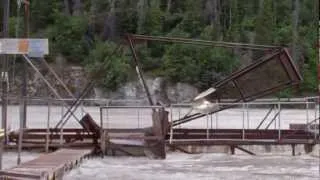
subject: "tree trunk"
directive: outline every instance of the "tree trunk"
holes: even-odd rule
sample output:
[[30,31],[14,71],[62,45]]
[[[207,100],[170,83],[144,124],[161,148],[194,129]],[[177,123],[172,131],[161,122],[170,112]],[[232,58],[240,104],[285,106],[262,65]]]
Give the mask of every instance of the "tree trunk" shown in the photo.
[[78,16],[82,15],[83,7],[82,1],[80,0],[73,0],[73,14],[74,16]]
[[206,3],[206,7],[205,11],[210,22],[210,25],[215,29],[216,35],[220,41],[222,39],[221,34],[220,13],[221,15],[221,4],[220,0],[207,0]]
[[115,12],[116,6],[115,8],[116,2],[116,0],[110,0],[111,6],[110,10],[106,18],[105,19],[102,35],[102,38],[103,40],[112,39],[116,36],[116,17]]
[[259,0],[259,14],[260,16],[263,12],[264,6],[264,0]]
[[90,14],[89,23],[91,26],[93,31],[95,31],[95,27],[96,23],[98,7],[97,2],[99,0],[91,0],[90,10]]
[[167,8],[166,12],[169,13],[170,13],[172,2],[172,0],[168,0],[167,3]]
[[160,6],[160,1],[158,0],[149,0],[149,7],[154,8],[159,8]]
[[138,34],[142,34],[144,30],[143,25],[144,27],[145,20],[147,9],[147,0],[139,0],[137,6],[138,17],[137,28],[137,32]]
[[301,65],[298,61],[299,52],[298,43],[298,28],[299,18],[300,4],[300,0],[295,0],[293,3],[293,14],[292,18],[293,30],[293,36],[292,53],[292,57],[295,63],[296,62],[301,68],[300,64]]
[[70,5],[71,7],[70,0],[64,0],[64,11],[65,15],[70,16],[71,14],[71,10]]

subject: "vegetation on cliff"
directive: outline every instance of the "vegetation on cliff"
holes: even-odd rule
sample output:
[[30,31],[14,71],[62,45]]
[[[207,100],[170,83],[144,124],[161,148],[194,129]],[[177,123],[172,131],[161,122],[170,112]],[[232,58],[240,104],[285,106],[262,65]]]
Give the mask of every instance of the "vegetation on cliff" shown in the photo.
[[[46,37],[50,38],[51,54],[48,58],[53,60],[57,54],[61,54],[71,63],[82,64],[87,67],[88,72],[94,72],[98,68],[103,68],[105,73],[98,77],[98,82],[107,89],[115,89],[130,78],[133,73],[130,51],[125,48],[115,54],[111,55],[114,48],[121,42],[121,38],[124,33],[133,33],[151,35],[172,36],[220,41],[226,41],[287,46],[291,49],[293,58],[303,75],[304,81],[296,93],[304,93],[315,92],[317,87],[316,72],[316,50],[317,36],[318,4],[317,0],[217,0],[88,0],[31,0],[31,31],[33,37]],[[139,53],[145,73],[164,76],[172,81],[177,81],[191,83],[201,89],[206,88],[216,81],[222,78],[237,68],[249,63],[251,58],[260,56],[259,52],[209,47],[200,47],[191,45],[173,44],[149,43],[138,47]],[[16,1],[11,1],[12,5],[11,16],[11,36],[21,35],[23,18],[18,17]],[[20,15],[23,15],[23,9],[20,9]],[[281,95],[288,95],[287,91]]]

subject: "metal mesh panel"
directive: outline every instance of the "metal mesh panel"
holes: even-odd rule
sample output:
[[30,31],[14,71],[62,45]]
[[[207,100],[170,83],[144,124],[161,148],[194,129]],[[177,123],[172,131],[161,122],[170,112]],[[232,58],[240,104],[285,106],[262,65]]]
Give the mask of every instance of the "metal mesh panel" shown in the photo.
[[288,52],[284,49],[279,49],[265,56],[260,60],[255,62],[248,66],[232,74],[214,86],[217,88],[217,93],[209,98],[212,100],[214,96],[218,97],[214,99],[234,99],[237,101],[249,101],[253,99],[267,95],[280,90],[291,85],[295,85],[301,81],[301,78],[293,63],[290,58]]
[[290,82],[290,80],[287,74],[278,58],[274,58],[271,60],[266,62],[260,66],[256,68],[249,71],[243,75],[235,79],[239,87],[241,92],[243,93],[244,97],[248,97],[262,92],[268,89],[274,88],[285,84]]
[[219,95],[220,99],[240,99],[241,97],[241,95],[235,84],[231,81],[230,81],[225,84],[219,87],[218,91],[217,89],[217,94]]

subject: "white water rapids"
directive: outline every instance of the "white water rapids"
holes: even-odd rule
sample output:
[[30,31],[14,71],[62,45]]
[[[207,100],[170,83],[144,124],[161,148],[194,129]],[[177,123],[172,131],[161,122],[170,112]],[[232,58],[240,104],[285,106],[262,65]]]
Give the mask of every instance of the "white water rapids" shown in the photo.
[[[261,150],[262,146],[256,146],[249,149],[257,153],[257,156],[252,156],[236,152],[236,155],[220,153],[186,154],[175,152],[168,153],[166,160],[153,160],[146,157],[113,157],[97,158],[86,160],[77,168],[71,171],[64,179],[69,180],[119,180],[163,180],[161,179],[172,180],[192,179],[197,180],[225,180],[223,179],[238,180],[259,179],[264,180],[268,179],[272,180],[295,179],[304,180],[315,179],[320,179],[319,172],[319,147],[316,147],[314,151],[310,154],[304,154],[302,148],[297,150],[297,156],[291,156],[291,151],[290,147],[284,147],[279,150],[275,149],[268,153]],[[240,108],[227,110],[215,115],[196,120],[181,126],[182,127],[204,128],[208,127],[229,128],[255,128],[269,109],[249,109],[248,111]],[[120,109],[104,111],[104,127],[129,127],[134,128],[139,127],[143,127],[151,125],[149,110],[142,110],[138,111],[133,109],[128,110]],[[281,113],[281,119],[277,121],[270,126],[271,129],[283,128],[288,129],[290,123],[306,123],[306,115],[311,122],[317,112],[312,109],[307,110],[289,109],[284,109]],[[47,123],[47,106],[32,106],[28,108],[28,128],[40,127],[45,128]],[[19,110],[17,106],[11,106],[9,109],[9,125],[11,129],[17,129],[19,124]],[[13,152],[8,152],[4,154],[3,167],[8,168],[16,165],[16,160],[17,154]],[[50,122],[51,127],[55,125],[61,115],[62,108],[58,107],[52,107]],[[99,125],[99,107],[84,107],[84,112],[89,112]],[[40,154],[29,152],[23,152],[22,157],[22,161],[27,161],[37,157]],[[70,120],[66,127],[80,127],[74,119]],[[174,109],[172,117],[177,118],[179,113],[179,109]],[[184,109],[180,111],[180,117],[188,110]],[[81,110],[76,113],[81,116]],[[266,122],[263,127],[267,126]]]

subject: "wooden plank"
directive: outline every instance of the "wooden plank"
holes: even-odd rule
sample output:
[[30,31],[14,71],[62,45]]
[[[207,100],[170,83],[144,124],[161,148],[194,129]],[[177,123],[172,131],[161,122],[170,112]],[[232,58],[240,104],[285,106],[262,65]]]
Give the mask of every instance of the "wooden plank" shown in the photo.
[[69,170],[76,166],[86,157],[92,153],[93,149],[61,149],[49,154],[44,154],[35,159],[19,165],[10,169],[6,170],[0,171],[0,177],[5,177],[10,179],[21,178],[38,179],[45,178],[43,179],[53,178],[53,177],[58,179],[62,177],[65,171]]

